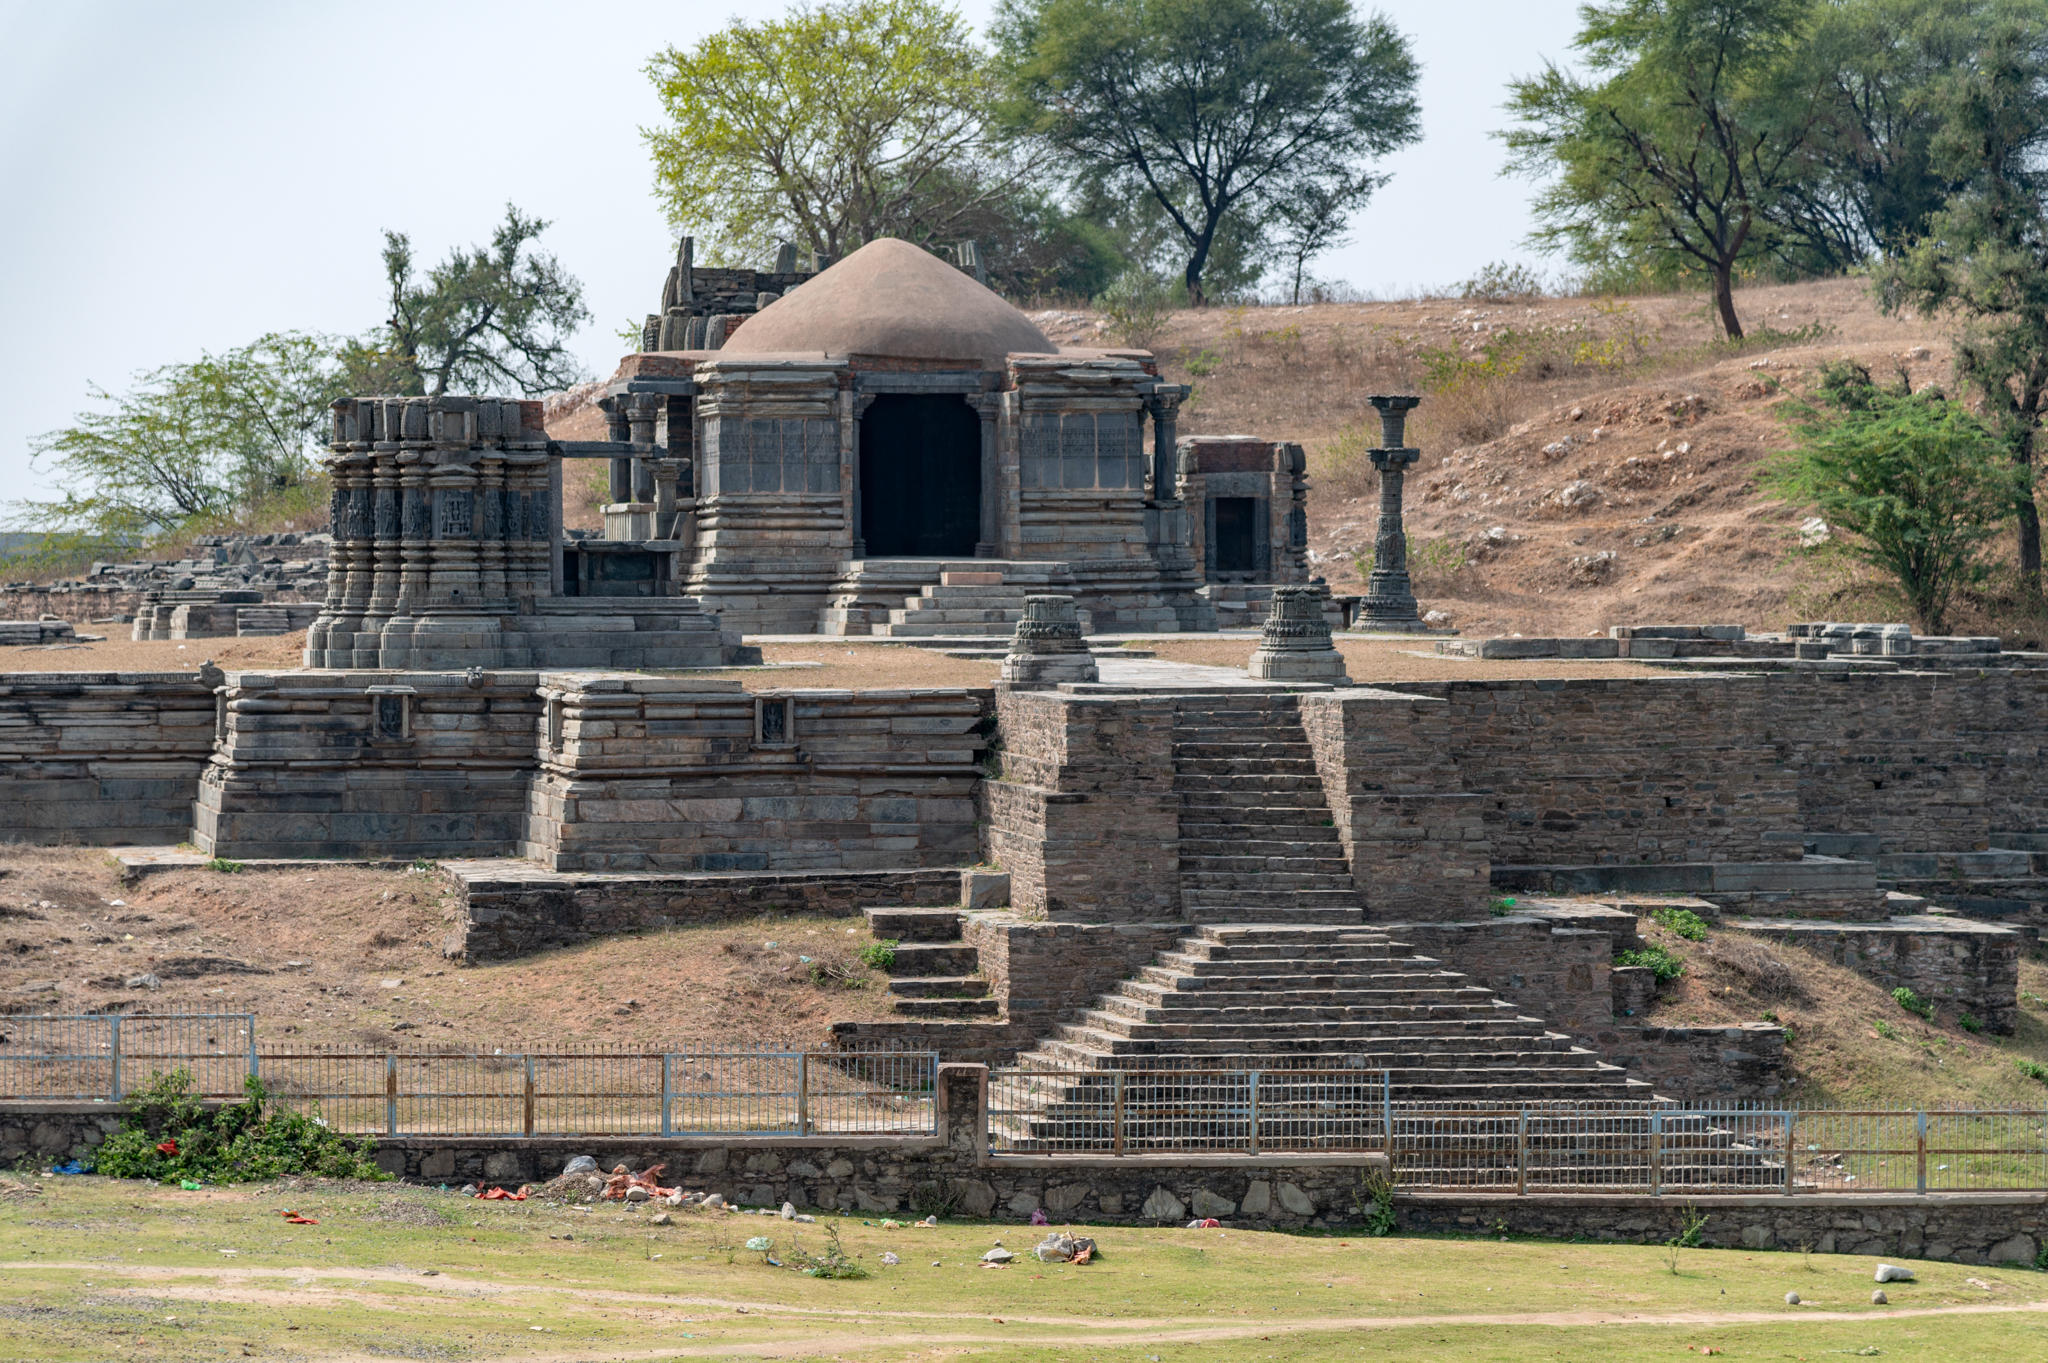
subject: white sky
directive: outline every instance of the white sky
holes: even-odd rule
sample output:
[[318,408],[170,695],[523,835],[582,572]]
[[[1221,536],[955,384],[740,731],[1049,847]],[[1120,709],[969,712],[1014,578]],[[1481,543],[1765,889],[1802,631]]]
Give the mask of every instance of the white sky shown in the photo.
[[[29,460],[29,437],[66,424],[94,383],[119,391],[134,372],[289,329],[358,334],[381,320],[381,229],[409,231],[422,265],[487,237],[508,200],[554,224],[542,240],[584,284],[594,320],[577,339],[586,366],[607,373],[621,351],[615,331],[653,309],[674,243],[651,194],[651,169],[637,130],[660,116],[643,63],[665,44],[687,45],[736,14],[762,18],[786,8],[780,0],[542,4],[535,0],[358,0],[345,4],[190,0],[176,5],[85,0],[0,0],[0,348],[0,500],[52,490]],[[1316,272],[1385,294],[1458,281],[1493,259],[1537,260],[1523,246],[1531,186],[1500,177],[1503,83],[1568,54],[1575,0],[1381,0],[1420,56],[1423,141],[1383,164],[1395,177],[1356,223],[1352,245],[1324,260]],[[986,22],[989,0],[963,0],[970,21]]]

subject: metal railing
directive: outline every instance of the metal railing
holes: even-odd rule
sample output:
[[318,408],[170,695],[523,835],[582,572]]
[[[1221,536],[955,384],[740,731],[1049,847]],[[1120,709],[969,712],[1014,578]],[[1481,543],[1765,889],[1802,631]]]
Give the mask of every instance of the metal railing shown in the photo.
[[162,1074],[185,1069],[199,1097],[239,1099],[246,1076],[258,1077],[280,1108],[318,1116],[337,1131],[390,1135],[546,1136],[567,1135],[798,1135],[930,1137],[936,1133],[936,1054],[930,1051],[773,1049],[658,1052],[612,1048],[516,1052],[266,1047],[258,1043],[253,1015],[18,1017],[0,1019],[0,1098],[120,1101]]
[[1190,1068],[1081,1071],[1052,1068],[1009,1068],[990,1072],[988,1130],[994,1154],[1216,1152],[1343,1152],[1383,1149],[1389,1091],[1384,1070],[1286,1068],[1250,1071]]

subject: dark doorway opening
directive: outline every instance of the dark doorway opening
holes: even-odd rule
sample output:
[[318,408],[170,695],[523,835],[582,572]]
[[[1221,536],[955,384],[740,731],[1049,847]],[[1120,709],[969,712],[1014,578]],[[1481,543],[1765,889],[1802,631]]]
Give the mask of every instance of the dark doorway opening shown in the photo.
[[885,394],[877,397],[862,416],[860,425],[861,533],[867,556],[973,558],[980,530],[981,472],[981,418],[959,395]]
[[1256,570],[1256,541],[1254,520],[1258,502],[1256,498],[1227,497],[1214,499],[1215,521],[1215,570],[1222,572],[1252,572]]

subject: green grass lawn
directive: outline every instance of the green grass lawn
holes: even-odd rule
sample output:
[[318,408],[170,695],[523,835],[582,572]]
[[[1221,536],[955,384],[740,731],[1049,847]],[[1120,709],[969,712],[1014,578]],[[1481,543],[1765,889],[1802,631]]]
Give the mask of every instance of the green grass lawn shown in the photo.
[[[1666,1252],[1647,1247],[1514,1241],[1100,1227],[1101,1261],[1082,1267],[1037,1265],[1027,1251],[1043,1233],[1018,1224],[958,1223],[931,1230],[886,1229],[858,1218],[830,1219],[870,1278],[827,1281],[768,1266],[741,1245],[755,1234],[822,1250],[825,1229],[758,1217],[682,1212],[661,1228],[643,1211],[479,1202],[399,1185],[267,1185],[189,1192],[89,1177],[51,1178],[0,1193],[0,1358],[41,1360],[372,1359],[606,1360],[705,1356],[881,1360],[929,1358],[1215,1363],[1271,1359],[1624,1359],[1695,1356],[1704,1348],[1769,1359],[2037,1357],[2048,1352],[2048,1274],[1915,1262],[1920,1282],[1890,1285],[1891,1306],[1870,1305],[1872,1259],[1792,1253],[1681,1250],[1674,1275]],[[977,1267],[997,1239],[1021,1257],[1002,1270]],[[317,1227],[286,1224],[283,1209],[319,1219]]]

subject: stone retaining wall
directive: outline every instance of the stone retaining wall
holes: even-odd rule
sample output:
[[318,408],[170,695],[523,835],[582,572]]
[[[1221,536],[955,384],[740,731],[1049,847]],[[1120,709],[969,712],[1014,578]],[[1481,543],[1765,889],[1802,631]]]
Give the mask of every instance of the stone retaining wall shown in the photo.
[[1729,920],[1726,926],[1784,946],[1799,946],[1872,979],[1887,990],[1905,986],[1936,1006],[1947,1021],[1967,1012],[1993,1034],[2012,1035],[2018,1024],[2018,963],[2025,939],[2011,928],[1951,918],[1907,915],[1879,923],[1818,922],[1810,920]]
[[192,824],[192,802],[214,738],[215,702],[211,683],[192,673],[0,673],[0,840],[118,845],[175,843],[184,840]]
[[985,790],[987,857],[1011,872],[1011,906],[1020,915],[1083,922],[1151,922],[1179,917],[1179,799],[1174,786],[1173,739],[1176,704],[1171,696],[1075,696],[1042,692],[1008,692],[997,699],[1000,774]]
[[467,964],[513,957],[575,944],[597,935],[740,920],[771,912],[854,917],[868,906],[947,905],[959,900],[960,872],[951,868],[803,873],[712,873],[664,876],[577,876],[546,872],[522,861],[450,861],[441,867],[457,887],[458,925],[443,943],[444,953]]

